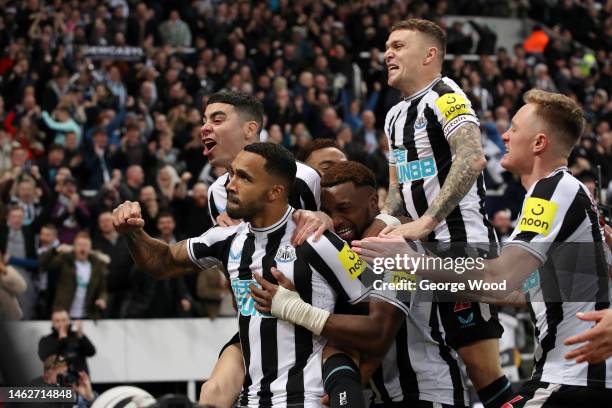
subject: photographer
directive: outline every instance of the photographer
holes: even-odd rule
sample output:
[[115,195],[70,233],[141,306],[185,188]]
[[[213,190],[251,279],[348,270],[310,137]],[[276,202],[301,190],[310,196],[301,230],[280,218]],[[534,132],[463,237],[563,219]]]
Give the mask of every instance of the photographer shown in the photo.
[[77,371],[65,360],[63,356],[54,354],[49,356],[44,360],[43,367],[43,375],[34,379],[30,385],[35,386],[64,387],[71,387],[76,392],[77,396],[76,401],[74,405],[70,403],[44,404],[49,408],[54,407],[67,407],[86,408],[90,407],[99,394],[93,390],[88,374],[84,371]]
[[73,330],[70,318],[66,310],[62,309],[53,312],[52,317],[52,333],[40,339],[38,349],[38,354],[43,363],[49,356],[56,355],[62,355],[66,361],[72,365],[76,371],[82,371],[89,372],[85,357],[90,357],[96,354],[96,349],[89,339],[83,334],[81,322],[77,321]]

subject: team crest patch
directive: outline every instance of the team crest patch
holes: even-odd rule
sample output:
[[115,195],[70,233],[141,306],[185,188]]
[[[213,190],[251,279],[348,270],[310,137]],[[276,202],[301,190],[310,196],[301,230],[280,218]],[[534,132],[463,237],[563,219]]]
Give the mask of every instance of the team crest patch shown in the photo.
[[423,116],[425,115],[420,115],[416,120],[414,126],[415,130],[420,130],[426,127],[427,123],[427,119]]
[[297,259],[296,254],[295,248],[293,246],[289,245],[285,245],[285,246],[279,248],[276,254],[275,259],[277,262],[284,263],[292,262],[296,260]]

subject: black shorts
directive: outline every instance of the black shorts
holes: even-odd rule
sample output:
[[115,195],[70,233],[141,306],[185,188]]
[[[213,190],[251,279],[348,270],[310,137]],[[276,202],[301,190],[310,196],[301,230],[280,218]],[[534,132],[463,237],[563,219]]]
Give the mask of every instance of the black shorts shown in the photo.
[[438,302],[437,305],[446,335],[445,340],[447,344],[456,350],[460,348],[471,344],[477,341],[491,339],[499,339],[503,333],[503,328],[499,320],[497,307],[486,303],[468,302]]
[[371,403],[369,408],[433,408],[468,408],[463,405],[452,405],[420,400],[407,400],[409,401],[395,402],[377,404]]
[[540,408],[564,408],[587,407],[591,408],[608,407],[612,405],[612,389],[599,388],[583,386],[578,386],[549,383],[531,380],[523,384],[517,395],[503,405],[502,408],[520,408],[524,407],[529,403],[529,407]]
[[228,342],[224,345],[219,353],[218,358],[220,358],[223,353],[225,350],[225,349],[234,344],[236,344],[240,345],[240,339],[239,332],[236,332]]

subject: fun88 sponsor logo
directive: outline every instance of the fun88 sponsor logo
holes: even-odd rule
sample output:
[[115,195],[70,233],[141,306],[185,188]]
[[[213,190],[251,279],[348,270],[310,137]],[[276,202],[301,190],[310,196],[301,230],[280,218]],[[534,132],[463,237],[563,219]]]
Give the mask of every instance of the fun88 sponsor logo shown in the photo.
[[393,154],[396,160],[396,169],[399,183],[412,182],[437,175],[437,170],[435,160],[431,157],[424,158],[408,162],[406,160],[406,150],[394,149]]

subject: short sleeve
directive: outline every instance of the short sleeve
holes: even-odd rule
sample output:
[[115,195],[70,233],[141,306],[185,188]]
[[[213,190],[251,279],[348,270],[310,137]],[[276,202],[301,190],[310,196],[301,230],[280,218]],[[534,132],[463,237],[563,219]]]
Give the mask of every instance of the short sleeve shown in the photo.
[[472,123],[479,125],[478,119],[468,98],[459,90],[455,90],[447,86],[445,86],[450,92],[437,96],[433,104],[433,108],[442,127],[444,136],[448,140],[451,134],[461,126],[466,123]]

